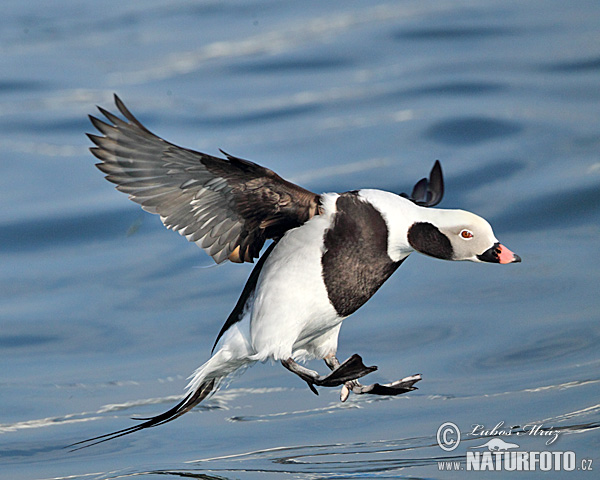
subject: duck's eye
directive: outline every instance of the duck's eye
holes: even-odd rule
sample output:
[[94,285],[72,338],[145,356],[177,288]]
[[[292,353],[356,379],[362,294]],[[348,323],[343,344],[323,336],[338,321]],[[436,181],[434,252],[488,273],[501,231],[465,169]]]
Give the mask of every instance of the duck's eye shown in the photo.
[[464,229],[460,232],[460,236],[464,239],[469,239],[473,237],[473,233],[470,230]]

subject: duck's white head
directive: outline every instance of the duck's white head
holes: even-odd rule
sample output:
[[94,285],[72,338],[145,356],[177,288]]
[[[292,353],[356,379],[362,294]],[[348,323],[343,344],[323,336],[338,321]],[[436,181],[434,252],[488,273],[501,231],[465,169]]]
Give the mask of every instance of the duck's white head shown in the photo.
[[486,220],[470,212],[459,210],[429,209],[420,208],[423,212],[423,220],[417,220],[408,229],[407,238],[408,242],[413,249],[421,253],[434,257],[447,260],[500,263],[502,264],[520,262],[520,257],[501,244],[497,240],[491,227]]

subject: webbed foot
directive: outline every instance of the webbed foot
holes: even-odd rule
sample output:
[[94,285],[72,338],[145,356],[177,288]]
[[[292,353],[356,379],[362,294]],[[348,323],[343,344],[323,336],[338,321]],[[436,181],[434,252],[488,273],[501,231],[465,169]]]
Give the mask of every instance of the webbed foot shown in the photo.
[[350,392],[357,394],[369,394],[395,396],[409,392],[418,389],[412,386],[423,378],[420,374],[416,374],[387,384],[381,384],[377,383],[364,386],[356,381],[346,382],[342,388],[340,394],[340,398],[342,402],[346,401]]
[[337,362],[337,365],[333,368],[331,373],[325,376],[320,375],[315,371],[302,366],[297,363],[291,358],[281,361],[283,366],[297,375],[305,381],[313,392],[318,395],[315,386],[333,387],[346,384],[347,383],[377,370],[376,366],[369,367],[365,366],[360,356],[355,354],[342,363]]
[[[345,403],[350,393],[361,394],[387,395],[394,396],[409,392],[418,389],[412,386],[423,378],[419,373],[411,376],[403,378],[397,381],[385,384],[381,384],[377,383],[369,385],[363,385],[358,382],[356,377],[349,381],[345,382],[340,393],[340,400]],[[329,368],[334,371],[341,366],[337,358],[332,354],[324,359]],[[352,358],[359,355],[354,355]]]

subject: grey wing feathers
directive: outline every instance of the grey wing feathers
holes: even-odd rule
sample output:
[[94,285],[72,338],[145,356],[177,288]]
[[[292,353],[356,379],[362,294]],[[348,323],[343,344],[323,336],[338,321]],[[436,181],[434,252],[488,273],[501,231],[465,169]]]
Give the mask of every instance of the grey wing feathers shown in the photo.
[[410,200],[414,203],[421,206],[432,207],[440,203],[444,194],[444,184],[442,171],[440,162],[437,159],[430,173],[429,179],[423,178],[416,183],[410,196],[405,193],[401,193],[400,195]]
[[106,178],[148,212],[158,214],[166,227],[179,233],[205,250],[218,264],[228,259],[239,263],[257,258],[266,239],[278,239],[289,229],[301,225],[318,212],[319,196],[283,179],[273,172],[252,162],[225,154],[225,160],[174,145],[151,133],[132,114],[115,94],[115,104],[127,122],[99,107],[100,111],[110,123],[89,116],[93,124],[103,136],[87,134],[96,146],[89,149],[101,162],[96,165],[106,174]]

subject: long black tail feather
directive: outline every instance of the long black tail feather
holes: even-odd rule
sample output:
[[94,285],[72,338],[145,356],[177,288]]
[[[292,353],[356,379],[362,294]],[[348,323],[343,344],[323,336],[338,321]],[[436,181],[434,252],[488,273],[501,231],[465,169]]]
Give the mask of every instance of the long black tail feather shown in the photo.
[[117,431],[80,441],[69,445],[64,448],[71,448],[71,451],[75,451],[105,442],[126,435],[148,428],[157,426],[171,421],[189,411],[203,400],[214,390],[216,379],[212,379],[205,382],[196,390],[187,395],[182,401],[167,411],[156,416],[145,419],[135,419],[138,420],[143,420],[143,423]]

